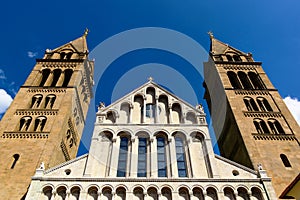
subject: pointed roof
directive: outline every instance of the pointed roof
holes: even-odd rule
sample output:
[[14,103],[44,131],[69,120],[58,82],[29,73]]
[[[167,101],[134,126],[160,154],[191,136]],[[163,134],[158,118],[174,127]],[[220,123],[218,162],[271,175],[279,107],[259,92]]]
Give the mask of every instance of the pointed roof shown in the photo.
[[218,40],[213,36],[212,32],[209,32],[211,42],[210,49],[210,53],[215,54],[226,54],[224,53],[231,51],[229,52],[234,52],[238,54],[242,54],[247,55],[247,54],[225,43]]
[[61,46],[56,48],[53,50],[51,51],[58,51],[63,49],[70,48],[74,49],[76,52],[81,53],[86,53],[88,52],[88,48],[86,38],[88,34],[89,30],[87,29],[86,29],[83,35],[80,37]]

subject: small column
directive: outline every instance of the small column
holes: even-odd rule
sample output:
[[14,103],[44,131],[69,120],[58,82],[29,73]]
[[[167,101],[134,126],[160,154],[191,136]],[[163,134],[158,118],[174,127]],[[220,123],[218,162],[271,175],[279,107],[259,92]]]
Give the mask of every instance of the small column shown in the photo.
[[143,116],[141,116],[142,118],[142,123],[145,123],[146,121],[146,98],[144,98],[143,101]]
[[137,169],[138,153],[138,137],[136,136],[134,137],[133,137],[131,141],[132,143],[131,160],[130,177],[137,177]]
[[133,113],[132,115],[133,111],[133,105],[130,105],[129,110],[129,123],[132,123],[132,117]]
[[110,168],[109,177],[116,177],[117,175],[118,160],[119,156],[120,139],[120,137],[117,137],[112,139],[112,152],[111,159]]
[[159,123],[159,119],[158,115],[159,111],[158,101],[158,97],[156,97],[155,100],[155,123]]
[[151,172],[150,177],[154,178],[158,177],[158,173],[157,160],[157,142],[156,137],[151,137],[150,140],[150,145],[151,151],[150,149],[151,155],[150,157],[151,161]]
[[161,191],[158,191],[158,196],[157,194],[158,198],[157,200],[160,200],[162,196],[162,195]]
[[173,192],[172,195],[172,199],[176,200],[181,199],[179,195],[179,192],[175,191],[177,192]]
[[178,178],[178,169],[177,164],[176,151],[175,142],[174,138],[169,138],[169,144],[170,152],[170,156],[171,164],[170,162],[171,170],[172,178]]
[[62,86],[65,78],[65,74],[64,71],[62,71],[56,85],[57,86],[59,87]]
[[51,84],[53,80],[53,75],[54,77],[53,71],[50,71],[50,72],[49,76],[48,76],[46,81],[44,85],[45,86],[51,86]]
[[172,106],[170,103],[168,110],[169,108],[169,123],[172,124],[173,122],[172,110]]

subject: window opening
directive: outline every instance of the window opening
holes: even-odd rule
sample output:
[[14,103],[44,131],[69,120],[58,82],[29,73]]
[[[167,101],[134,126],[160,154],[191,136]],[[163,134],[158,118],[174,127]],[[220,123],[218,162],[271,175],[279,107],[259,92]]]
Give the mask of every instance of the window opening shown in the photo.
[[181,138],[180,137],[176,137],[175,139],[176,153],[177,162],[178,172],[178,176],[181,177],[187,177],[186,162],[184,148],[183,142]]
[[138,172],[137,176],[140,177],[146,177],[147,173],[147,138],[139,138],[138,151]]
[[13,156],[14,160],[12,164],[11,169],[15,169],[14,168],[20,156],[19,154],[14,154]]
[[128,138],[126,137],[121,137],[119,153],[119,159],[118,164],[117,177],[125,177],[126,175],[127,170],[127,165],[128,149]]

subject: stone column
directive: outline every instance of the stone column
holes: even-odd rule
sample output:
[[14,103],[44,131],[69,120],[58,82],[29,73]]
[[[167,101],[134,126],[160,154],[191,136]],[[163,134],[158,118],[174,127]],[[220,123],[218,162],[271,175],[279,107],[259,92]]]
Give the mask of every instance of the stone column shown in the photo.
[[141,116],[142,118],[142,123],[145,123],[146,121],[146,98],[144,98],[143,101],[143,116]]
[[169,110],[169,123],[172,124],[173,122],[172,109],[172,105],[170,104],[168,108]]
[[154,178],[158,177],[158,173],[157,160],[157,142],[156,137],[151,137],[150,140],[150,146],[151,152],[150,150],[151,157],[150,155],[151,163],[151,172],[150,177]]
[[178,169],[177,165],[176,150],[175,141],[174,137],[170,138],[169,139],[169,143],[170,153],[170,157],[171,163],[169,163],[171,167],[171,170],[172,178],[178,178]]
[[120,138],[119,136],[117,137],[112,139],[112,149],[111,153],[112,151],[111,158],[111,163],[107,163],[108,167],[109,165],[110,167],[109,177],[116,177],[117,175],[118,162],[119,154],[120,142]]
[[134,137],[133,137],[131,141],[132,143],[131,160],[130,173],[130,177],[137,177],[137,170],[138,154],[138,137],[136,136]]
[[65,79],[65,75],[64,71],[62,71],[58,80],[56,84],[57,87],[58,85],[58,87],[63,85],[64,79]]
[[53,75],[54,77],[53,71],[50,71],[50,72],[49,76],[48,76],[46,81],[44,85],[45,86],[50,86],[53,80]]
[[158,97],[156,97],[155,100],[155,121],[154,119],[155,123],[159,123],[159,116],[158,118],[159,114],[158,116],[159,110],[158,101]]

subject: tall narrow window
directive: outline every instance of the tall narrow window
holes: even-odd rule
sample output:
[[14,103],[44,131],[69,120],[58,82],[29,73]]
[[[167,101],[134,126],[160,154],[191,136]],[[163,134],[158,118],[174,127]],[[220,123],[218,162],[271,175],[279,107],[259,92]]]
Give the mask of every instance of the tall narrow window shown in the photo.
[[226,55],[227,61],[233,61],[233,60],[231,56],[232,55]]
[[253,72],[249,72],[248,75],[255,89],[263,89],[265,88],[261,81],[259,76],[257,76],[259,75]]
[[236,62],[241,62],[242,61],[239,55],[233,55],[233,60]]
[[146,177],[147,175],[147,138],[139,138],[138,151],[138,172],[137,176],[140,177]]
[[158,177],[167,177],[167,167],[166,156],[165,139],[164,137],[157,137],[157,155],[158,171]]
[[51,87],[55,87],[58,81],[61,74],[61,70],[59,69],[55,69],[53,72],[53,79],[51,85]]
[[33,119],[29,116],[25,116],[21,118],[20,121],[19,131],[27,131],[29,127],[32,120]]
[[35,122],[34,131],[40,132],[43,131],[44,127],[46,123],[47,118],[43,116],[39,116],[41,117],[36,118]]
[[258,111],[258,108],[254,100],[252,100],[254,99],[250,97],[246,97],[243,99],[248,111]]
[[66,54],[66,59],[69,60],[71,59],[73,53],[71,52],[70,52]]
[[66,69],[64,72],[64,80],[62,86],[63,87],[67,87],[71,78],[72,74],[73,74],[73,70],[71,69]]
[[187,177],[186,162],[185,155],[184,146],[182,138],[178,137],[175,137],[176,154],[177,162],[178,172],[178,176],[181,177]]
[[247,75],[245,75],[247,74],[241,71],[239,71],[238,74],[238,76],[243,86],[243,88],[247,90],[248,89],[253,89],[252,85],[251,84]]
[[269,119],[268,122],[270,128],[273,134],[284,134],[284,131],[282,127],[278,121],[274,119]]
[[285,167],[292,167],[286,155],[284,154],[280,154],[280,157]]
[[257,100],[259,106],[262,112],[263,111],[273,111],[270,105],[266,99],[262,97],[258,97]]
[[14,154],[13,156],[14,160],[12,164],[11,168],[12,170],[15,166],[20,156],[19,154]]
[[56,96],[52,94],[48,95],[47,96],[45,102],[45,108],[48,109],[52,109],[53,106],[56,98]]
[[228,71],[227,74],[228,77],[231,84],[234,89],[242,89],[242,87],[237,77],[236,73],[232,71]]
[[259,134],[268,134],[270,133],[269,129],[268,129],[266,124],[263,120],[259,119],[254,119],[254,122],[253,120],[256,129]]
[[126,176],[127,168],[128,149],[128,138],[126,137],[121,137],[119,153],[119,159],[118,164],[117,177],[124,177]]
[[42,79],[39,85],[40,87],[44,86],[44,85],[46,82],[50,74],[50,69],[43,69],[42,72]]
[[37,94],[33,96],[32,99],[31,108],[38,108],[39,107],[43,97],[41,94]]

